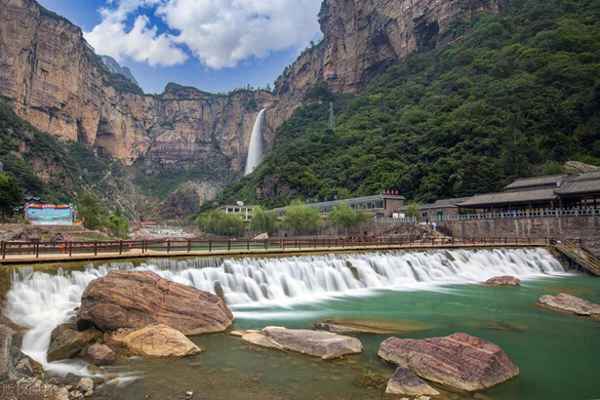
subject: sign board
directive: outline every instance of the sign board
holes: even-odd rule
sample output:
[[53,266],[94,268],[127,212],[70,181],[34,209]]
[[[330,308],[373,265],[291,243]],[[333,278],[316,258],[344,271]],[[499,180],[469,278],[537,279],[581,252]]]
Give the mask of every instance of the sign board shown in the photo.
[[33,225],[73,225],[75,213],[73,207],[69,205],[59,205],[39,204],[27,204],[25,207],[25,218]]

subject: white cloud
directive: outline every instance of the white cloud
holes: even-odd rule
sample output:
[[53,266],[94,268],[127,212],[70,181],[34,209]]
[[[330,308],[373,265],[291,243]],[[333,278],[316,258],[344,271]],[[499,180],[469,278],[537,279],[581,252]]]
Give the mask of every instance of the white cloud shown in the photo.
[[[264,57],[273,51],[302,47],[319,34],[317,15],[322,0],[112,0],[116,7],[102,10],[103,21],[85,36],[99,53],[111,55],[117,59],[128,57],[153,64],[172,65],[186,61],[185,47],[204,64],[211,68],[217,69],[236,66],[241,62],[252,57]],[[125,31],[125,22],[129,15],[143,7],[156,13],[175,34],[158,34],[156,28],[151,26],[147,17],[138,16],[131,31]]]
[[167,34],[158,34],[157,28],[150,25],[150,19],[144,15],[137,16],[130,30],[126,30],[126,22],[129,15],[140,8],[158,4],[159,0],[121,0],[115,8],[101,8],[102,21],[89,32],[84,34],[86,39],[95,49],[98,54],[113,56],[118,62],[128,57],[139,62],[145,62],[151,65],[159,65],[168,66],[182,63],[188,58],[185,52],[177,46],[172,36]]

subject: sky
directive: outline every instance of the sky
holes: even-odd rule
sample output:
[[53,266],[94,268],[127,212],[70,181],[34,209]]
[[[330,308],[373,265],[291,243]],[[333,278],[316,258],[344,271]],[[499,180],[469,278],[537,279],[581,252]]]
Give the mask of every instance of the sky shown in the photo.
[[225,92],[250,85],[254,87],[265,87],[271,85],[287,65],[291,64],[311,41],[319,42],[321,36],[317,16],[322,0],[37,0],[45,7],[63,16],[82,28],[85,37],[99,55],[110,55],[122,65],[129,67],[146,93],[161,93],[169,81],[211,92]]

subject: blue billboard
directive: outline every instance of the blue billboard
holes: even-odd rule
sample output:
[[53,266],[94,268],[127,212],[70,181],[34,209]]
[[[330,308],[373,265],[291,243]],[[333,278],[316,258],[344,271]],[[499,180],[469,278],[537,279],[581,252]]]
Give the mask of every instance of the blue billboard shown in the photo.
[[72,206],[68,205],[57,205],[35,204],[28,204],[25,208],[25,217],[32,225],[73,225],[74,221],[74,210]]

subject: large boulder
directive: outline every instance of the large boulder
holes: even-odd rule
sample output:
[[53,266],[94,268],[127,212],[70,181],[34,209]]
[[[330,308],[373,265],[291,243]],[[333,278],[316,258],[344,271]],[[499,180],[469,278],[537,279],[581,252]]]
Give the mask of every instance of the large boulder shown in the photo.
[[184,357],[199,354],[202,350],[192,342],[182,333],[168,326],[160,324],[146,327],[138,330],[127,332],[119,332],[113,335],[111,339],[114,342],[126,347],[131,354],[148,357]]
[[250,331],[243,333],[242,338],[244,341],[264,347],[272,348],[282,350],[288,350],[326,359],[333,359],[341,357],[345,355],[356,354],[362,352],[362,344],[358,339],[329,332],[308,330],[298,330],[288,329],[281,327],[267,327],[259,331]]
[[488,279],[485,283],[485,285],[490,286],[500,287],[501,286],[520,286],[521,282],[519,278],[512,276],[497,276],[499,277],[495,277]]
[[387,394],[397,395],[420,396],[438,396],[440,393],[409,370],[404,368],[398,367],[393,375],[388,382],[386,389]]
[[165,324],[187,335],[194,335],[224,331],[232,324],[233,315],[223,300],[213,294],[201,291],[191,287],[166,280],[152,272],[127,272],[115,271],[102,278],[92,281],[83,293],[78,322],[80,327],[95,326],[103,331],[114,331],[120,329],[139,329],[150,325]]
[[103,344],[93,344],[87,349],[86,354],[86,359],[96,366],[102,366],[111,365],[116,362],[116,353],[109,347]]
[[600,320],[600,305],[585,300],[562,292],[561,294],[554,296],[549,295],[541,296],[538,301],[538,305],[543,307],[562,312],[568,313]]
[[438,337],[421,340],[412,339],[388,338],[380,345],[378,356],[403,368],[409,369],[421,378],[460,390],[469,392],[487,389],[519,375],[519,370],[500,347],[483,339],[463,333],[457,333],[446,337]]
[[52,362],[76,357],[86,349],[86,347],[95,342],[101,338],[101,333],[95,329],[90,329],[83,331],[78,331],[73,324],[68,323],[60,325],[53,330],[47,354],[48,361]]
[[325,320],[314,324],[315,329],[341,334],[357,334],[361,333],[376,334],[383,334],[406,333],[428,330],[431,326],[418,321],[388,321],[366,320]]

